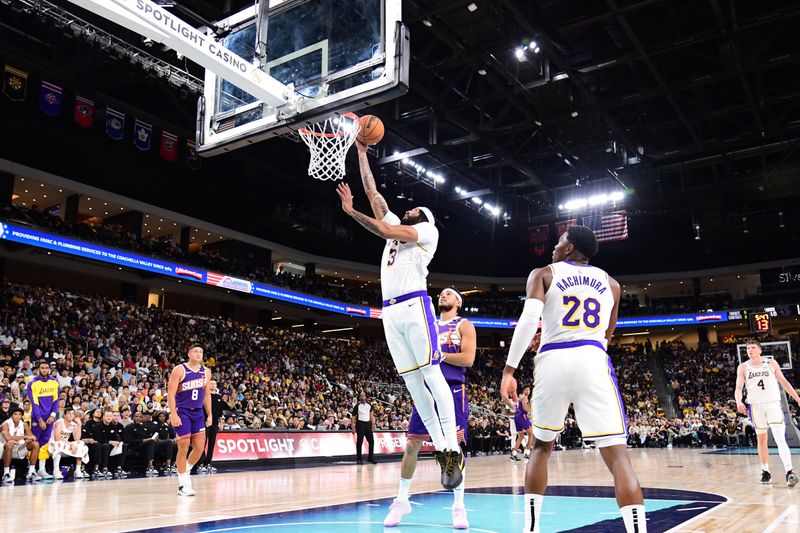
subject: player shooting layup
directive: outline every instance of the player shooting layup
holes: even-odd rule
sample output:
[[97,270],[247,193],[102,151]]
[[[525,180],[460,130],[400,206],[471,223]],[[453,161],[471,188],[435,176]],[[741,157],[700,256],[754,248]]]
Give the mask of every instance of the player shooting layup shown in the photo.
[[591,230],[582,226],[572,226],[562,235],[552,255],[553,264],[532,271],[527,282],[527,300],[512,339],[500,389],[504,402],[510,396],[517,402],[517,385],[514,372],[535,334],[540,316],[542,320],[541,347],[534,359],[533,430],[536,441],[526,472],[525,489],[525,532],[539,533],[542,503],[547,483],[547,464],[556,437],[562,429],[570,403],[574,406],[576,418],[586,440],[595,440],[603,459],[614,477],[616,498],[628,533],[646,533],[647,527],[642,492],[627,453],[627,422],[614,371],[605,349],[615,330],[620,296],[620,285],[604,271],[588,264],[598,250],[597,239]]
[[437,333],[434,309],[427,291],[427,267],[435,253],[439,237],[431,211],[425,206],[406,211],[402,220],[388,209],[385,199],[377,190],[366,154],[367,147],[356,140],[363,186],[372,208],[375,219],[353,209],[353,196],[348,185],[344,183],[338,185],[337,190],[344,211],[366,229],[386,241],[381,262],[381,284],[383,300],[382,318],[387,344],[398,372],[404,380],[415,406],[436,450],[435,457],[442,470],[442,486],[447,489],[454,489],[461,483],[464,458],[458,443],[453,397],[444,376],[438,367],[442,360]]
[[[753,424],[756,428],[758,453],[762,466],[761,482],[765,484],[772,481],[768,463],[769,452],[768,445],[768,430],[771,429],[778,448],[780,458],[785,468],[787,486],[794,487],[799,481],[798,477],[793,471],[790,449],[785,439],[785,424],[779,385],[800,405],[798,394],[784,376],[777,362],[773,359],[767,360],[761,357],[762,351],[761,344],[755,340],[750,340],[746,346],[749,361],[740,364],[737,371],[735,398],[739,412],[743,413],[747,411]],[[742,386],[747,388],[747,409],[742,401]]]
[[[170,422],[175,429],[178,447],[176,461],[178,476],[178,494],[184,496],[194,496],[195,492],[192,487],[190,475],[193,467],[201,457],[205,444],[205,428],[212,424],[210,383],[211,371],[202,365],[203,357],[203,348],[196,344],[189,347],[187,363],[176,366],[171,373],[168,385],[168,402],[170,413]],[[192,447],[191,455],[189,452],[190,442]]]

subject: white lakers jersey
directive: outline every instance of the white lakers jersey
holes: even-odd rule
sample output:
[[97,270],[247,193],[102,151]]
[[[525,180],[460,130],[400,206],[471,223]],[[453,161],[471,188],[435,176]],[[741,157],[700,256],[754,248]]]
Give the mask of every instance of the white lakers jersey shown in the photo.
[[763,364],[757,367],[752,366],[749,360],[745,362],[745,384],[747,392],[747,403],[752,404],[781,401],[779,386],[777,379],[773,370],[766,359],[763,359]]
[[606,335],[614,305],[614,299],[609,282],[608,274],[601,269],[587,265],[579,265],[564,261],[549,265],[553,275],[552,283],[545,295],[544,307],[542,313],[542,327],[541,346],[556,343],[579,341],[596,341],[605,346],[607,342]]
[[[418,242],[402,242],[395,240],[387,239],[382,256],[381,269],[381,284],[383,300],[387,300],[414,292],[427,290],[428,265],[434,256],[438,243],[438,231],[434,224],[429,222],[423,222],[413,226],[418,234]],[[382,221],[392,225],[398,225],[402,222],[394,213],[388,212]]]

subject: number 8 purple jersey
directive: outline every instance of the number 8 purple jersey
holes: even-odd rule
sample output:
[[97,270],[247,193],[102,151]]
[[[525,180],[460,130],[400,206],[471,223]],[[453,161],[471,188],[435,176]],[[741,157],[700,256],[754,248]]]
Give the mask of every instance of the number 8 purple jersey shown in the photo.
[[197,409],[202,408],[205,396],[206,379],[205,368],[201,365],[199,371],[195,372],[190,369],[186,364],[181,364],[184,367],[185,375],[179,384],[175,397],[177,409]]

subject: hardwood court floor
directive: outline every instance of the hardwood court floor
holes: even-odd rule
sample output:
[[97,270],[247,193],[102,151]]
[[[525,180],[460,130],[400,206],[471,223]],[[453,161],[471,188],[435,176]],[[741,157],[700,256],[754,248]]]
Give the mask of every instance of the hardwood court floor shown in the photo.
[[[395,496],[400,462],[363,466],[345,464],[323,467],[262,471],[242,471],[192,477],[197,497],[180,499],[176,494],[176,479],[164,477],[9,486],[0,487],[0,507],[4,512],[2,531],[65,532],[83,530],[91,532],[132,531],[319,507]],[[706,454],[696,450],[631,450],[632,459],[643,487],[697,491],[723,495],[729,500],[671,531],[692,532],[780,533],[800,531],[800,486],[790,489],[783,484],[780,465],[776,456],[770,457],[775,478],[771,485],[763,486],[758,482],[759,469],[757,456]],[[597,451],[554,452],[551,460],[550,483],[559,486],[612,485]],[[505,456],[468,459],[467,488],[522,486],[526,462],[513,463]],[[440,490],[438,472],[431,460],[421,461],[412,486],[412,494]],[[378,511],[382,519],[385,509]]]

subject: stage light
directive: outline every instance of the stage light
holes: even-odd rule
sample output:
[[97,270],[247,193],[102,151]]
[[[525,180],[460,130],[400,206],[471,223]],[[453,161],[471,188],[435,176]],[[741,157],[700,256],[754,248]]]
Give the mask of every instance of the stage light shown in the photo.
[[470,12],[474,12],[477,11],[478,7],[474,2],[468,5],[467,8]]
[[471,199],[473,203],[477,205],[480,205],[484,202],[478,197],[472,197]]
[[525,51],[523,48],[519,47],[515,50],[515,55],[518,61],[524,61],[526,57],[525,55]]

